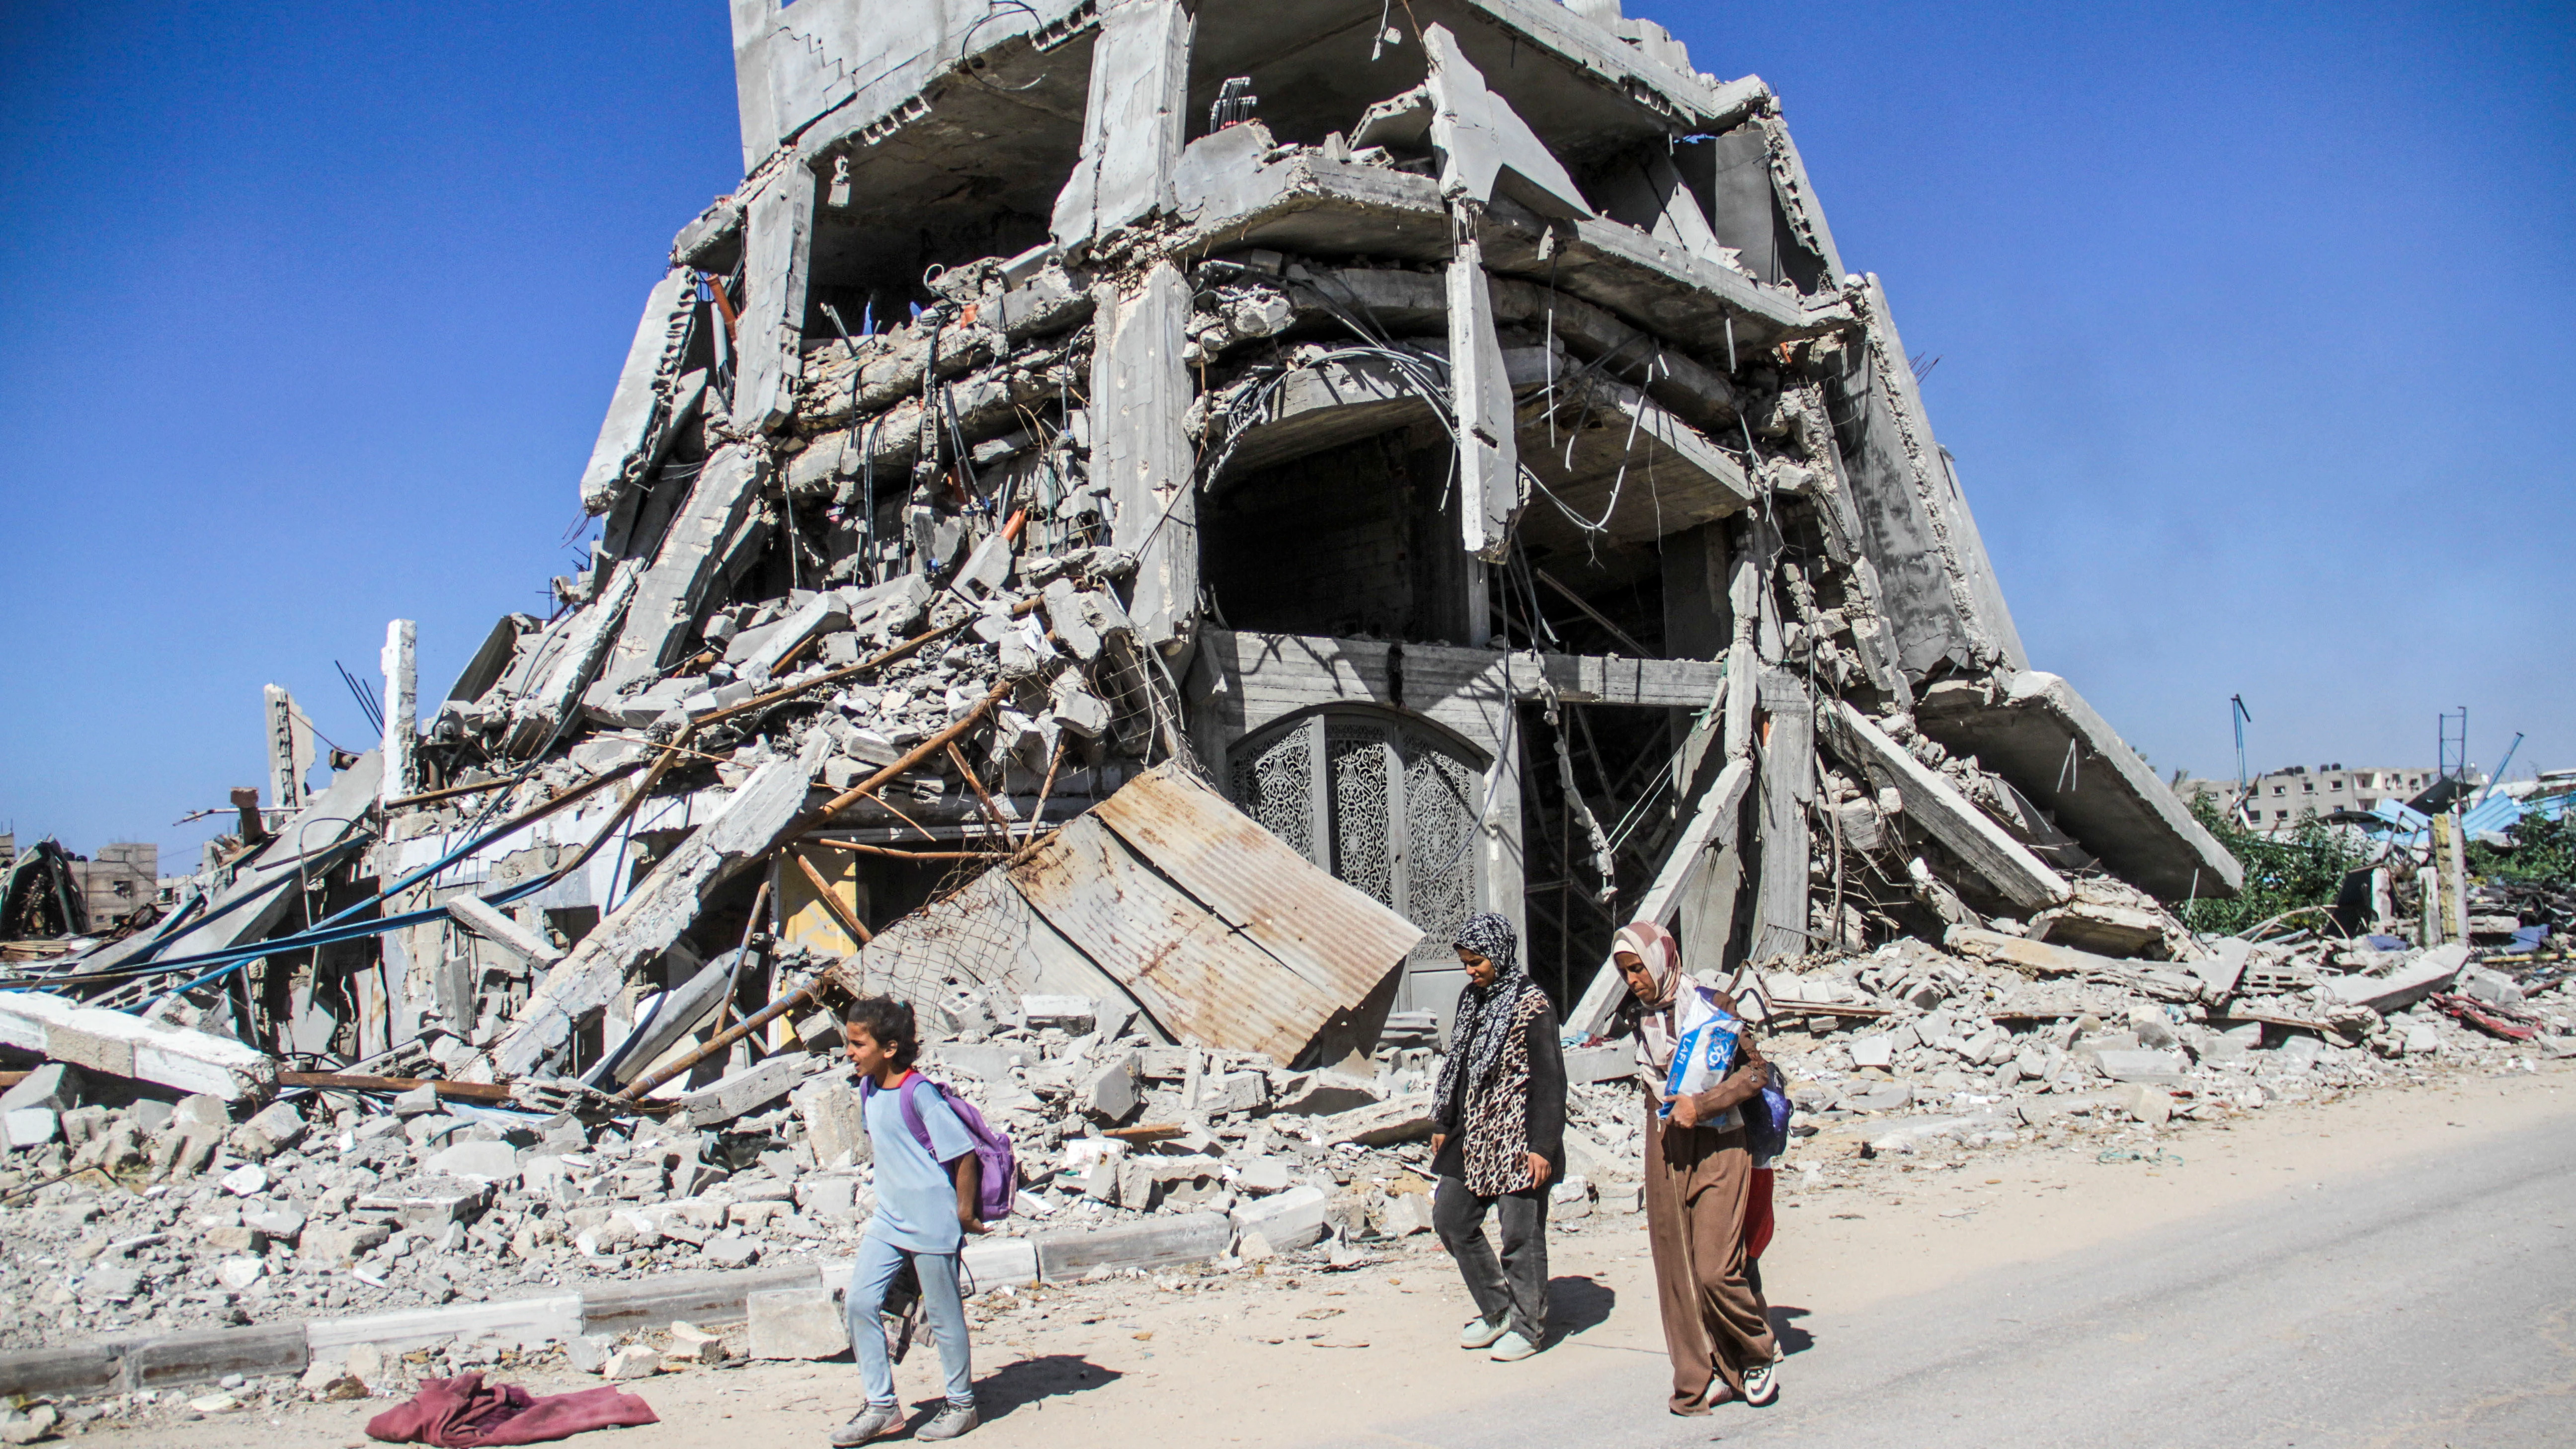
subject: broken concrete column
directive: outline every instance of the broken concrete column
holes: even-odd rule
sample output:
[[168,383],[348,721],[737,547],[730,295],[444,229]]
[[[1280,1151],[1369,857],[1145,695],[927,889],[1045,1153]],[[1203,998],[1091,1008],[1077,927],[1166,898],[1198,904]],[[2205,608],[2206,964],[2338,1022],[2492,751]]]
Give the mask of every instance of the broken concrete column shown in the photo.
[[1182,272],[1168,261],[1155,264],[1134,296],[1124,296],[1114,284],[1102,283],[1097,302],[1099,338],[1092,365],[1093,477],[1109,487],[1115,544],[1138,559],[1130,610],[1142,642],[1168,652],[1191,637],[1199,592],[1199,550],[1194,455],[1184,422],[1194,391],[1179,349],[1189,321],[1190,288]]
[[1760,884],[1756,900],[1755,933],[1747,958],[1754,963],[1780,956],[1803,956],[1808,952],[1810,835],[1808,820],[1815,789],[1814,707],[1796,678],[1782,671],[1765,671],[1760,687],[1770,727],[1760,752],[1761,782],[1759,826]]
[[485,1081],[525,1077],[565,1043],[575,1020],[604,1006],[632,972],[660,956],[695,919],[710,892],[771,849],[800,815],[815,771],[832,744],[827,733],[815,730],[796,759],[773,760],[756,771],[705,826],[658,863],[650,877],[615,908],[540,982],[520,1016],[467,1075]]
[[803,325],[806,311],[816,177],[803,164],[791,162],[774,172],[747,206],[745,253],[745,294],[737,340],[740,356],[731,416],[739,432],[768,433],[783,427],[794,413],[794,386],[801,371]]
[[[1458,214],[1455,251],[1446,271],[1447,317],[1452,399],[1456,415],[1458,471],[1462,484],[1461,543],[1468,553],[1483,562],[1499,561],[1508,545],[1510,525],[1519,503],[1519,470],[1512,395],[1495,326],[1490,287],[1469,207]],[[1486,609],[1469,609],[1469,644],[1482,646],[1489,631]],[[1470,598],[1481,601],[1485,592],[1481,575],[1471,570]]]
[[1112,0],[1102,6],[1099,38],[1094,42],[1081,155],[1057,200],[1050,229],[1058,247],[1072,254],[1098,235],[1175,205],[1174,178],[1180,164],[1186,127],[1192,11],[1178,0]]
[[594,448],[580,481],[580,499],[585,512],[595,516],[610,511],[624,491],[640,483],[659,453],[671,400],[669,394],[690,345],[699,308],[694,272],[677,266],[651,289]]
[[314,734],[299,714],[288,691],[272,683],[263,687],[263,700],[268,750],[269,780],[269,804],[272,809],[289,812],[300,810],[306,802],[305,778],[315,761]]
[[384,677],[381,800],[388,803],[418,790],[415,751],[417,740],[417,623],[398,619],[389,622],[386,641],[379,658]]

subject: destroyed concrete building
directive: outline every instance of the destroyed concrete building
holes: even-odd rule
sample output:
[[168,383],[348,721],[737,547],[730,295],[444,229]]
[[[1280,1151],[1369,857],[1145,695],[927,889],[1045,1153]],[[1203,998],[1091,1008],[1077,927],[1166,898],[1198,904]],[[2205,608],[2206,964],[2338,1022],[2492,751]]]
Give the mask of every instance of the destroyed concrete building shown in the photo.
[[[1636,1116],[1604,956],[1614,926],[1649,916],[1774,1029],[1804,1106],[1835,1127],[1977,1099],[2033,1104],[1906,1125],[1969,1142],[2026,1138],[2117,1081],[2142,1113],[2227,1110],[2425,1056],[2467,1028],[2564,1038],[2567,978],[2540,965],[2437,999],[2471,958],[2195,940],[2166,906],[2237,892],[2240,868],[2068,682],[2026,659],[1950,454],[1934,439],[1882,286],[1845,268],[1772,93],[1698,72],[1678,41],[1606,1],[1238,2],[733,0],[745,177],[674,240],[578,486],[602,533],[550,618],[505,615],[443,693],[422,694],[412,624],[387,629],[380,744],[307,793],[313,751],[283,690],[269,695],[270,801],[237,790],[241,827],[153,924],[19,970],[0,997],[0,1043],[33,1069],[9,1090],[0,1201],[25,1200],[86,1269],[23,1330],[311,1323],[282,1360],[423,1333],[422,1305],[474,1297],[536,1341],[632,1327],[647,1298],[813,1289],[871,1203],[857,1096],[835,1068],[837,1004],[890,990],[924,1010],[933,1065],[1021,1146],[1025,1193],[1009,1232],[976,1245],[980,1283],[1290,1250],[1422,1229],[1427,1096],[1459,979],[1450,932],[1477,909],[1512,918],[1576,1045],[1576,1173],[1561,1202],[1634,1203]],[[728,1288],[645,1275],[723,1268]]]
[[[271,687],[272,809],[163,921],[68,967],[95,1002],[370,1071],[615,1085],[812,972],[937,1006],[952,988],[1126,999],[1152,1039],[1334,1061],[1444,1020],[1460,981],[1448,932],[1473,910],[1502,911],[1578,1029],[1604,1024],[1608,932],[1636,915],[1670,920],[1699,970],[1992,926],[2081,935],[2084,916],[2233,892],[2238,867],[2066,680],[2029,667],[1950,455],[1934,439],[1881,285],[1845,269],[1774,97],[1759,80],[1707,76],[1661,28],[1604,4],[1436,3],[1383,27],[1358,3],[1282,12],[1223,1],[869,6],[734,4],[745,180],[681,231],[645,307],[579,492],[602,532],[551,619],[505,616],[442,698],[419,696],[409,623],[388,631],[383,743],[307,799],[300,712]],[[698,1080],[794,1046],[829,987],[692,1071]],[[1182,816],[1123,828],[1094,810],[1150,769]],[[1278,874],[1233,895],[1188,875],[1241,883],[1284,848],[1342,893]],[[1157,904],[1108,928],[1083,913],[1142,891]]]

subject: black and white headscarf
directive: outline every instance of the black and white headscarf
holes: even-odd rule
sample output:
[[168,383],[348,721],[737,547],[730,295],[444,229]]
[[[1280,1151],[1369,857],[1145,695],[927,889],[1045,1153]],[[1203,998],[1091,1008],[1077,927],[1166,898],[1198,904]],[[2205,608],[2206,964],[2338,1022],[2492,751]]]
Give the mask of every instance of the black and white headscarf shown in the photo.
[[1497,913],[1485,912],[1470,916],[1459,928],[1452,946],[1481,955],[1493,963],[1497,974],[1489,986],[1467,985],[1458,998],[1450,1035],[1450,1046],[1436,1088],[1435,1101],[1443,1112],[1456,1097],[1463,1065],[1467,1082],[1483,1083],[1491,1077],[1509,1039],[1517,1005],[1524,992],[1535,987],[1517,960],[1517,939],[1507,920]]

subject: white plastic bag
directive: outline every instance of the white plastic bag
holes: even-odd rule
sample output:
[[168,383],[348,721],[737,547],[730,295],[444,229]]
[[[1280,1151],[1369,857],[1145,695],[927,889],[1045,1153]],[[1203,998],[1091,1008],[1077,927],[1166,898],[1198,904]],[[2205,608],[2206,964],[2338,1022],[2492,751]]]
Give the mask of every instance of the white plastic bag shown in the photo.
[[[1719,1007],[1702,988],[1686,986],[1675,1006],[1678,1041],[1663,1093],[1667,1099],[1704,1093],[1723,1080],[1733,1064],[1742,1022]],[[1700,1125],[1723,1130],[1740,1122],[1740,1115],[1731,1108],[1723,1118]],[[1659,1106],[1659,1114],[1669,1119],[1671,1108],[1669,1099]]]

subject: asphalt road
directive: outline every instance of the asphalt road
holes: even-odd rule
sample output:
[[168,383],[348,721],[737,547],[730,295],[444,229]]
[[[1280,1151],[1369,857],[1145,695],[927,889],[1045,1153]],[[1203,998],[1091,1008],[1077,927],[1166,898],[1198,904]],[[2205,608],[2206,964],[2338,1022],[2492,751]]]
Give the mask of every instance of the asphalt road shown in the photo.
[[2408,1171],[2339,1176],[2283,1207],[2219,1209],[2178,1228],[2158,1229],[1841,1318],[1798,1310],[1793,1285],[1775,1285],[1774,1314],[1789,1350],[1780,1401],[1765,1410],[1730,1404],[1701,1419],[1665,1414],[1666,1366],[1660,1355],[1592,1349],[1601,1364],[1575,1391],[1507,1395],[1468,1411],[1408,1421],[1395,1414],[1345,1444],[1416,1443],[1450,1449],[1578,1449],[1667,1444],[1965,1446],[2027,1445],[2184,1446],[2569,1446],[2576,1438],[2576,1133],[2536,1130],[2414,1159]]

